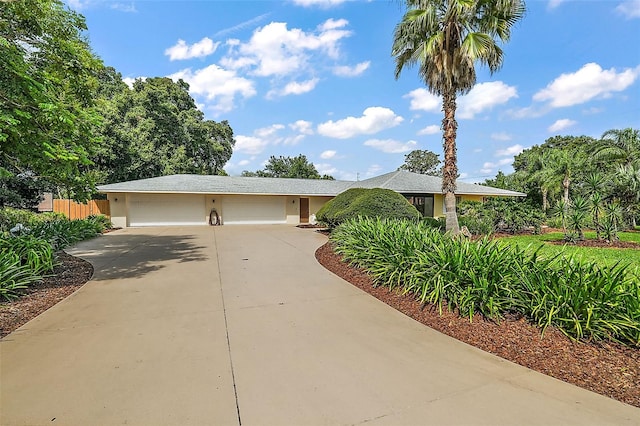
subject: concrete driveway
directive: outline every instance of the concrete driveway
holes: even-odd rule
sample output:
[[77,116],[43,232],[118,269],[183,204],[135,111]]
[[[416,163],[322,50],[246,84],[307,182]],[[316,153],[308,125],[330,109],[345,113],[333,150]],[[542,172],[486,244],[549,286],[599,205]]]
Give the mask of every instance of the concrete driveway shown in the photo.
[[315,232],[286,226],[229,226],[223,227],[124,229],[79,245],[70,251],[94,263],[95,278],[76,293],[1,341],[0,424],[131,425],[195,425],[428,424],[541,424],[640,424],[640,410],[548,377],[470,347],[419,324],[326,271],[315,260],[313,253],[327,239]]

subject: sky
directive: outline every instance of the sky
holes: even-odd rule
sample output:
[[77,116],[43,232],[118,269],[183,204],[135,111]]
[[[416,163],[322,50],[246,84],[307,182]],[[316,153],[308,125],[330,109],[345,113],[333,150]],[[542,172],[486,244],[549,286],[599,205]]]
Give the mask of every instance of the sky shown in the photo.
[[[406,68],[396,81],[394,60],[391,54],[394,27],[405,13],[400,0],[366,0],[160,1],[66,0],[68,6],[86,16],[91,46],[106,65],[114,67],[129,84],[137,78],[165,76],[189,82],[191,94],[207,119],[230,122],[236,141],[233,156],[224,169],[231,175],[262,169],[269,157],[306,155],[319,171],[343,180],[360,180],[397,170],[410,150],[429,149],[442,157],[441,99],[429,93],[415,68]],[[476,84],[469,93],[458,98],[458,164],[461,181],[481,182],[499,172],[512,173],[513,156],[556,135],[600,137],[607,129],[640,128],[640,0],[528,0],[526,17],[513,28],[510,42],[502,46],[505,54],[502,68],[492,75],[478,64]]]

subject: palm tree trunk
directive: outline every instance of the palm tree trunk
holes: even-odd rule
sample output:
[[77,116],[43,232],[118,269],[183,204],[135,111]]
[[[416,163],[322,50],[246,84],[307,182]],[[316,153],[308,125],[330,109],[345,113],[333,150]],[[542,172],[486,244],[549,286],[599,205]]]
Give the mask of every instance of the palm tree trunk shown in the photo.
[[545,213],[546,215],[549,206],[548,203],[547,194],[548,196],[548,191],[546,188],[542,188],[541,190],[542,194],[542,204],[543,210]]
[[444,160],[442,186],[442,190],[445,199],[446,217],[446,230],[454,235],[460,234],[456,208],[456,200],[455,196],[457,173],[456,143],[457,123],[455,119],[456,103],[456,92],[451,90],[446,92],[443,96],[443,107],[444,117],[442,123],[443,132]]
[[564,197],[564,201],[565,203],[568,207],[569,201],[569,193],[570,179],[566,174],[563,180]]

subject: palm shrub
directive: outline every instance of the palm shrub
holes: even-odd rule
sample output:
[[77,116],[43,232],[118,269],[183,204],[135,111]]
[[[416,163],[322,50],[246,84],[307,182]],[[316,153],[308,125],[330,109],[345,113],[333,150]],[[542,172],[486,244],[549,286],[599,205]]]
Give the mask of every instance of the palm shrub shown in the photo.
[[385,285],[412,294],[424,304],[433,304],[441,311],[444,306],[470,318],[477,313],[493,319],[499,319],[508,313],[522,314],[543,328],[553,325],[572,338],[598,340],[607,339],[640,346],[640,278],[637,271],[631,271],[629,265],[619,264],[612,267],[605,267],[566,256],[542,257],[537,250],[508,245],[498,240],[482,239],[478,241],[450,238],[420,222],[402,221],[377,218],[350,219],[339,226],[331,235],[331,240],[337,253],[350,263],[369,271],[376,285]]

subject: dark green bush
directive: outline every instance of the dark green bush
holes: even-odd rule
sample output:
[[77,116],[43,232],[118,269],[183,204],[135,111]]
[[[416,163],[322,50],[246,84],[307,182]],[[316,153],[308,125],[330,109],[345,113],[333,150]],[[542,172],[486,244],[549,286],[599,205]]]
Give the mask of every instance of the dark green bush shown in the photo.
[[370,189],[356,188],[352,188],[340,194],[325,204],[317,213],[317,219],[329,227],[334,228],[344,221],[354,218],[361,217],[371,217],[418,220],[421,216],[414,206],[409,203],[404,197],[395,191],[378,188]]
[[469,201],[463,201],[458,206],[459,220],[460,226],[467,226],[471,233],[476,234],[488,234],[492,232],[507,232],[516,233],[528,230],[538,233],[542,224],[545,220],[545,216],[542,210],[534,203],[528,200],[508,198],[490,198],[484,203]]
[[431,228],[436,229],[443,231],[446,229],[446,221],[444,217],[437,218],[429,217],[428,216],[421,219],[423,223],[424,224]]

